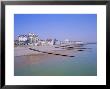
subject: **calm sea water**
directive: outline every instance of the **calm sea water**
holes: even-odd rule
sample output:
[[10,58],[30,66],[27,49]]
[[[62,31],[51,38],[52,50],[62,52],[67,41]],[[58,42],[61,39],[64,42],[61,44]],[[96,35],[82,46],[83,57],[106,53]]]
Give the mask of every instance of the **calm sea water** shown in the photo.
[[36,56],[25,56],[15,57],[14,66],[14,75],[17,76],[96,76],[97,74],[97,51],[96,44],[89,44],[91,45],[86,45],[87,48],[92,48],[90,49],[86,49],[83,51],[74,52],[74,49],[72,54],[71,52],[71,55],[73,55],[76,57],[66,57],[49,54],[40,55]]

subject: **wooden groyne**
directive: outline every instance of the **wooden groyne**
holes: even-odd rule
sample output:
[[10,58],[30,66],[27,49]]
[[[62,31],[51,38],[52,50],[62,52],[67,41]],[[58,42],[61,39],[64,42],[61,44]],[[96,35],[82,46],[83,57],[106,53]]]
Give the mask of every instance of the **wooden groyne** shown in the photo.
[[51,54],[56,55],[68,57],[76,57],[74,56],[64,55],[55,53],[42,51],[36,49],[30,48],[29,49],[31,50],[43,53]]

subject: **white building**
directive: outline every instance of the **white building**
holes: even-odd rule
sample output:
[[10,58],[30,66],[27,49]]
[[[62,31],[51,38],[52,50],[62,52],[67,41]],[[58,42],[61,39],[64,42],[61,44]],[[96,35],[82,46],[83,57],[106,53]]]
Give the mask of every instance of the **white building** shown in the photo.
[[52,40],[48,42],[48,45],[54,45],[54,40]]
[[76,41],[75,44],[85,44],[81,41]]
[[39,40],[38,35],[32,34],[34,33],[29,33],[28,36],[29,43],[31,44],[35,43],[34,44],[38,42]]
[[27,41],[27,39],[28,39],[26,35],[22,35],[18,36],[18,41],[21,42]]
[[55,45],[57,40],[56,39],[52,39],[48,38],[49,39],[43,40],[39,39],[38,35],[31,33],[30,33],[26,35],[19,35],[18,37],[19,45],[33,45],[40,46],[41,45],[43,46],[46,45],[44,46],[49,45]]
[[69,39],[65,39],[64,41],[60,41],[60,44],[69,44],[70,43]]

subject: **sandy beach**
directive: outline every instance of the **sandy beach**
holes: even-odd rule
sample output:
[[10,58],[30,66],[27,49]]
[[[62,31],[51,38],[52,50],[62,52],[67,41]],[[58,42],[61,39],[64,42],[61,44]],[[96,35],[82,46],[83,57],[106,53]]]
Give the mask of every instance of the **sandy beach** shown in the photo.
[[72,52],[76,50],[75,49],[73,50],[67,50],[59,48],[55,48],[54,46],[31,46],[33,47],[28,46],[24,47],[26,46],[22,47],[15,47],[14,52],[14,56],[24,56],[29,55],[27,56],[31,55],[29,56],[34,55],[43,54],[47,54],[45,53],[35,51],[28,49],[30,48],[38,50],[45,52],[56,54],[66,55],[70,55],[74,53]]

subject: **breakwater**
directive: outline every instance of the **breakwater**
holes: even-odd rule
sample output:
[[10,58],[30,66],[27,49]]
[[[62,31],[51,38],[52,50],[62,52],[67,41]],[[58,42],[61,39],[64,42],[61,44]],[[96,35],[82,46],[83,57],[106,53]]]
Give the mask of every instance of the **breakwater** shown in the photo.
[[63,56],[70,57],[74,57],[76,56],[64,55],[56,53],[48,52],[37,50],[38,49],[28,48],[31,50],[39,52],[44,53],[50,54]]

